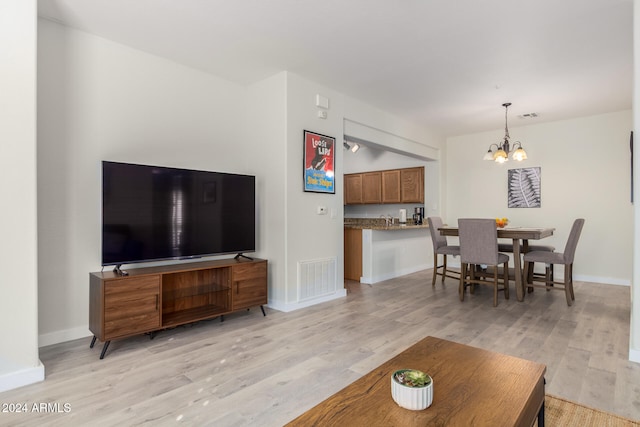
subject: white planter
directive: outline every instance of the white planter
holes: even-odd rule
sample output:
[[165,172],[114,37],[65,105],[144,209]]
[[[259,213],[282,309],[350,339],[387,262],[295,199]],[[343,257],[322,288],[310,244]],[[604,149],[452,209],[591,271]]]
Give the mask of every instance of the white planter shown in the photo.
[[394,401],[401,407],[411,410],[422,410],[427,408],[432,404],[433,398],[433,380],[430,376],[430,383],[423,387],[411,387],[401,384],[395,379],[395,375],[397,372],[406,371],[407,369],[396,371],[391,375],[391,393]]

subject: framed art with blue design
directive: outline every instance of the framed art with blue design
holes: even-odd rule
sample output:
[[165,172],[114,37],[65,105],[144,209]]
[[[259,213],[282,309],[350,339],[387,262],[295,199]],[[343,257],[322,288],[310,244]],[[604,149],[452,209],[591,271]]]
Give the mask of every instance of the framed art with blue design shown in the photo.
[[335,138],[306,130],[304,132],[304,166],[303,170],[304,184],[304,191],[309,192],[326,193],[335,194]]

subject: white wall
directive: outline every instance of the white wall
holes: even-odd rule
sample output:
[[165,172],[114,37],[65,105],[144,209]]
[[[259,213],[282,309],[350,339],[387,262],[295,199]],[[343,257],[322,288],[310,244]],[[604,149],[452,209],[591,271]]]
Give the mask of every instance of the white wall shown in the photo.
[[0,212],[0,222],[3,226],[0,250],[0,268],[2,275],[0,282],[0,375],[0,392],[44,379],[44,368],[39,361],[37,335],[37,271],[36,140],[36,0],[7,0],[0,3],[0,91],[2,98],[0,105],[0,139],[2,143],[2,152],[0,156],[0,198],[2,205]]
[[247,139],[251,147],[246,152],[238,153],[249,160],[252,170],[260,171],[261,179],[257,182],[256,195],[256,210],[258,222],[256,233],[257,245],[260,249],[260,256],[269,260],[269,291],[268,300],[270,306],[276,306],[278,302],[285,301],[287,285],[286,278],[286,227],[287,219],[286,202],[287,196],[286,185],[288,174],[286,163],[287,131],[286,126],[287,104],[286,96],[287,80],[286,72],[279,74],[250,86],[248,92],[246,123],[251,123],[251,126],[245,126],[247,130]]
[[[343,279],[343,220],[342,151],[338,149],[335,153],[335,194],[303,192],[303,131],[307,130],[334,137],[336,142],[336,148],[342,145],[343,95],[292,73],[287,73],[287,129],[286,148],[283,153],[286,158],[286,233],[287,255],[286,284],[287,290],[285,301],[280,302],[279,308],[288,310],[302,307],[298,302],[298,261],[316,261],[336,258],[336,276],[338,292],[333,297],[344,296]],[[315,102],[317,93],[329,99],[329,107],[326,120],[317,117],[318,108]],[[328,214],[319,216],[316,212],[319,205],[327,208]]]
[[[449,138],[447,142],[446,159],[447,174],[445,191],[448,199],[445,220],[454,224],[461,217],[508,217],[512,225],[556,227],[555,235],[540,243],[555,245],[558,251],[563,251],[573,220],[582,216],[586,221],[577,250],[574,268],[574,277],[579,280],[628,285],[631,281],[633,240],[630,232],[633,228],[633,210],[630,201],[630,161],[629,136],[632,124],[631,110],[556,122],[509,128],[512,140],[521,140],[530,158],[522,163],[511,161],[502,165],[487,161],[482,161],[482,157],[491,143],[499,141],[504,134],[501,130]],[[542,196],[542,207],[527,209],[507,208],[507,169],[541,166]]]
[[258,188],[264,185],[262,168],[250,161],[251,144],[246,138],[245,119],[246,89],[202,72],[45,20],[40,20],[38,43],[38,150],[39,322],[40,346],[88,335],[88,272],[100,270],[101,263],[100,244],[101,192],[100,160],[111,160],[219,171],[256,174]]
[[[630,360],[640,363],[640,233],[638,233],[638,227],[640,227],[640,209],[634,209],[634,227],[633,240],[634,244],[633,263],[632,300],[630,342]],[[633,117],[634,139],[634,205],[640,204],[640,87],[640,83],[635,76],[633,94]],[[640,75],[640,0],[634,0],[634,76]]]

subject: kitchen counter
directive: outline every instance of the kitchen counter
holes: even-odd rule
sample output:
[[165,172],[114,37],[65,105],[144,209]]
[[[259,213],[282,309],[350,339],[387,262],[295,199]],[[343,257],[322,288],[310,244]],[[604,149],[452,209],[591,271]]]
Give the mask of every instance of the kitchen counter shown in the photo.
[[409,224],[401,226],[397,223],[386,227],[384,218],[345,218],[344,223],[345,245],[345,278],[371,284],[429,268],[431,241],[428,224],[414,225],[412,220]]
[[404,225],[400,225],[396,224],[388,226],[382,225],[360,224],[348,224],[344,223],[344,228],[355,229],[365,229],[393,231],[399,230],[418,229],[429,229],[427,224],[418,225],[410,224]]
[[397,223],[390,225],[385,225],[385,220],[381,218],[375,218],[371,219],[367,218],[345,218],[344,223],[344,229],[359,229],[363,230],[366,229],[388,231],[392,231],[414,229],[428,229],[428,225],[426,222],[421,225],[417,225],[412,222],[409,222],[405,225],[401,225]]

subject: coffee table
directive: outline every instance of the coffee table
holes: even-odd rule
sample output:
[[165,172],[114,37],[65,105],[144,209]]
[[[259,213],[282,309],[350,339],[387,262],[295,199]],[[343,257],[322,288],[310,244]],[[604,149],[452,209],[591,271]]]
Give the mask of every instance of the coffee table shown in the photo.
[[[397,426],[532,426],[537,418],[540,427],[544,425],[545,365],[433,337],[426,337],[417,343],[293,420],[288,426],[378,426],[382,425]],[[432,406],[419,412],[398,407],[391,397],[390,379],[393,372],[405,368],[418,369],[433,377],[434,396]]]

